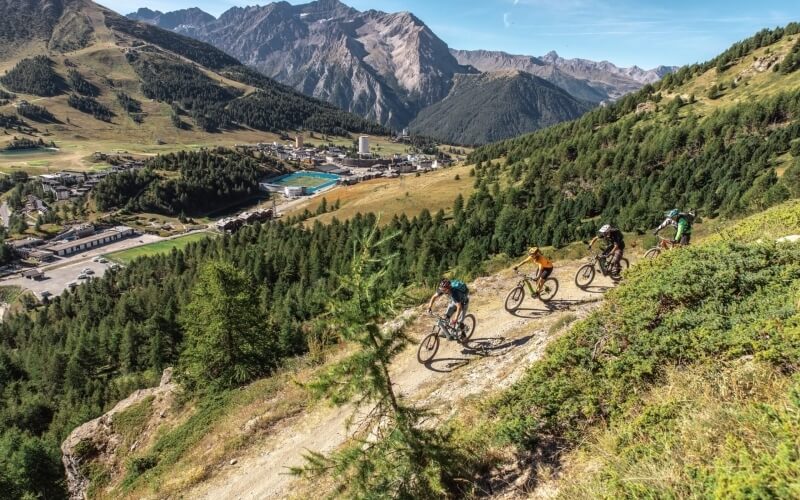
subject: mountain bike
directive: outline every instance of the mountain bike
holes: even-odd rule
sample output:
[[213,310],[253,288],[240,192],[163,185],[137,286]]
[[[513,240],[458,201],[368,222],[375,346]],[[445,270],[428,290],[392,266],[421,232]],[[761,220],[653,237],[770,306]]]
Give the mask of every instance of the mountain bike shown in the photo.
[[[611,276],[611,271],[608,262],[608,256],[598,253],[591,256],[588,263],[579,268],[576,274],[575,283],[578,288],[584,289],[591,285],[596,275],[596,269],[600,270],[603,276]],[[620,261],[620,270],[623,271],[629,268],[629,261],[623,257]]]
[[431,360],[435,356],[440,344],[440,337],[444,336],[450,340],[457,340],[461,345],[466,345],[472,336],[475,328],[476,322],[474,315],[470,314],[466,315],[461,325],[451,326],[448,318],[431,313],[428,314],[437,320],[434,324],[430,333],[423,338],[418,348],[417,357],[418,361],[424,364]]
[[527,275],[515,270],[516,275],[520,277],[520,281],[517,284],[507,295],[505,301],[505,308],[507,312],[514,313],[519,308],[525,297],[525,293],[526,285],[532,297],[537,297],[543,302],[548,302],[554,298],[559,288],[559,284],[556,278],[551,276],[546,279],[543,285],[541,292],[536,291],[539,274],[538,272],[534,275]]
[[674,241],[669,238],[665,238],[661,236],[658,236],[659,240],[658,244],[655,247],[651,248],[645,253],[644,258],[649,259],[654,258],[658,256],[664,251],[672,249],[680,245],[672,242]]

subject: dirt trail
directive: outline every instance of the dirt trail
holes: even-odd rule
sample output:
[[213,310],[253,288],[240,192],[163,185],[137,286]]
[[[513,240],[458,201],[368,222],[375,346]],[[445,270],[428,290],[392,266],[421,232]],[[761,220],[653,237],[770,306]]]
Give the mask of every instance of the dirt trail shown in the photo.
[[[611,286],[610,280],[599,276],[588,290],[577,289],[572,279],[583,261],[563,262],[553,274],[560,281],[560,289],[554,300],[547,305],[527,297],[518,311],[513,315],[505,311],[503,304],[506,294],[515,285],[516,279],[509,271],[479,279],[470,284],[471,297],[470,310],[477,318],[477,329],[466,347],[443,339],[435,358],[425,365],[419,363],[416,358],[417,344],[410,346],[396,360],[392,368],[395,385],[402,394],[438,412],[442,419],[456,413],[463,398],[486,391],[495,391],[509,386],[523,374],[527,366],[541,356],[545,347],[557,334],[550,332],[551,327],[568,315],[581,318],[599,305],[603,292]],[[308,450],[328,452],[342,444],[348,436],[344,421],[352,414],[352,408],[332,408],[322,405],[278,430],[256,449],[251,450],[233,466],[222,471],[187,494],[186,498],[223,499],[263,499],[284,498],[291,494],[294,477],[288,474],[288,467],[302,465],[304,453]],[[410,337],[419,340],[430,331],[433,319],[422,315],[409,326]]]

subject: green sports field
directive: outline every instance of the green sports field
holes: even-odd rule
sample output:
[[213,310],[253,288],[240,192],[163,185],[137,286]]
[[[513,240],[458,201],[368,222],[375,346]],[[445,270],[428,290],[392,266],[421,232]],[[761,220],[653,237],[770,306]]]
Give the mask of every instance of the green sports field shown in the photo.
[[168,240],[160,241],[125,250],[123,250],[104,255],[106,258],[123,264],[127,264],[139,257],[146,256],[150,256],[168,252],[175,248],[181,250],[190,243],[209,237],[215,237],[212,233],[200,232]]

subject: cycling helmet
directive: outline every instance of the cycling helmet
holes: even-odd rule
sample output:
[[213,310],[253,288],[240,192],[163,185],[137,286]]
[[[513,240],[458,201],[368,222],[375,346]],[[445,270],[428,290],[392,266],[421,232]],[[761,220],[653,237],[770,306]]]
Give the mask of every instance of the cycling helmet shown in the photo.
[[528,253],[529,255],[534,256],[541,253],[539,247],[534,246],[529,248]]
[[442,278],[439,283],[438,289],[444,291],[450,290],[451,286],[451,284],[450,280],[446,278]]
[[612,227],[608,224],[605,224],[599,229],[598,233],[602,235],[603,235],[609,232],[611,228]]
[[680,213],[678,209],[676,208],[665,212],[665,215],[670,218],[676,218],[679,214]]

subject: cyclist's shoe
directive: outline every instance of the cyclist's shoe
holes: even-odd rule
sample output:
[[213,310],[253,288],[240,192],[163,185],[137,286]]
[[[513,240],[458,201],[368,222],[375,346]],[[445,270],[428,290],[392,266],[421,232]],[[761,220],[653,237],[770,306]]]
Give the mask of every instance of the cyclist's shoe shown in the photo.
[[614,282],[618,282],[623,278],[619,275],[621,274],[611,274],[610,277]]

